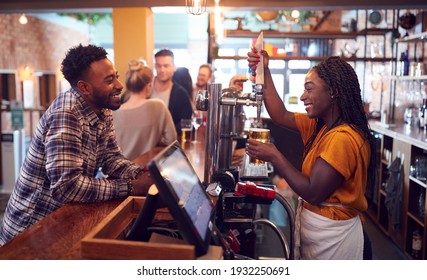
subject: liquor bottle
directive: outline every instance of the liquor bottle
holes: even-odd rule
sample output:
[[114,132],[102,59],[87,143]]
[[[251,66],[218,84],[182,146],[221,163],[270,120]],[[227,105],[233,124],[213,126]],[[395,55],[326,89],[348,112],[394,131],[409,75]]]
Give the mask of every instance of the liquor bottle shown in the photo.
[[423,101],[419,111],[419,125],[420,129],[425,129],[426,125],[427,113],[427,98],[423,98]]
[[404,70],[404,66],[405,54],[403,51],[400,56],[399,62],[397,64],[396,75],[399,76],[403,76]]
[[410,66],[409,55],[408,51],[407,49],[404,53],[403,68],[403,75],[409,75],[409,64]]
[[412,252],[411,254],[414,259],[418,259],[421,257],[422,241],[422,236],[417,228],[413,233],[412,238]]
[[425,192],[423,191],[422,190],[418,198],[418,214],[420,218],[424,219],[425,215]]

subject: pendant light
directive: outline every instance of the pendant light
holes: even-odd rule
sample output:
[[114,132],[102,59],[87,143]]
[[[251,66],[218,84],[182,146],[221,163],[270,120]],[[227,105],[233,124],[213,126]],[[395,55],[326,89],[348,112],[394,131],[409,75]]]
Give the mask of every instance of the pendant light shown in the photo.
[[206,0],[185,0],[186,8],[186,12],[189,14],[195,15],[199,15],[203,14],[206,10]]

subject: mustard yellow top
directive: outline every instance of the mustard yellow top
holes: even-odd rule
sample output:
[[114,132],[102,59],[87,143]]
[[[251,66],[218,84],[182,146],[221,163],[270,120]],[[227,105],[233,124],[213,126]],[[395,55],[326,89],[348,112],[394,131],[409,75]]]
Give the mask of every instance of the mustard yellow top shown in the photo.
[[[334,220],[345,220],[360,215],[362,220],[361,212],[366,210],[368,205],[365,196],[368,168],[370,160],[370,147],[369,142],[347,124],[341,124],[328,131],[326,125],[321,129],[313,143],[309,152],[305,158],[302,165],[302,172],[305,176],[309,176],[317,158],[321,157],[344,177],[344,181],[325,202],[334,204],[338,203],[345,207],[314,205],[305,202],[304,207],[315,213]],[[298,129],[305,144],[314,131],[316,123],[316,119],[309,119],[306,114],[295,113],[295,118]]]

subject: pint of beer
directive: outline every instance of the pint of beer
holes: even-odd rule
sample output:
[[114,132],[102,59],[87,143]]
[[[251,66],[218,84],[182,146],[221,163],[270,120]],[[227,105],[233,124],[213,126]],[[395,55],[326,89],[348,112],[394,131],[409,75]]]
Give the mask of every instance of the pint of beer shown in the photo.
[[181,141],[184,142],[190,142],[191,140],[191,129],[189,128],[181,128]]
[[181,142],[189,142],[191,141],[192,125],[191,119],[181,119]]
[[[263,143],[268,143],[269,141],[270,131],[269,129],[259,128],[250,128],[249,133],[249,138],[254,140],[259,141]],[[261,160],[254,158],[250,157],[249,162],[251,164],[257,164],[261,165],[265,163],[263,160]]]

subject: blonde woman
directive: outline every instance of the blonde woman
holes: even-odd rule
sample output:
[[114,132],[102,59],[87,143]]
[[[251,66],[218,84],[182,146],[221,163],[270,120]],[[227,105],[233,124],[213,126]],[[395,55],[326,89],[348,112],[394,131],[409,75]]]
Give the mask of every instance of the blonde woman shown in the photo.
[[120,109],[114,112],[113,115],[117,141],[123,152],[126,157],[132,160],[156,146],[163,145],[168,145],[177,139],[177,133],[170,113],[168,109],[161,100],[155,99],[149,99],[152,90],[153,72],[149,67],[145,66],[144,62],[140,60],[134,60],[129,63],[129,68],[126,77],[127,101],[121,105]]

